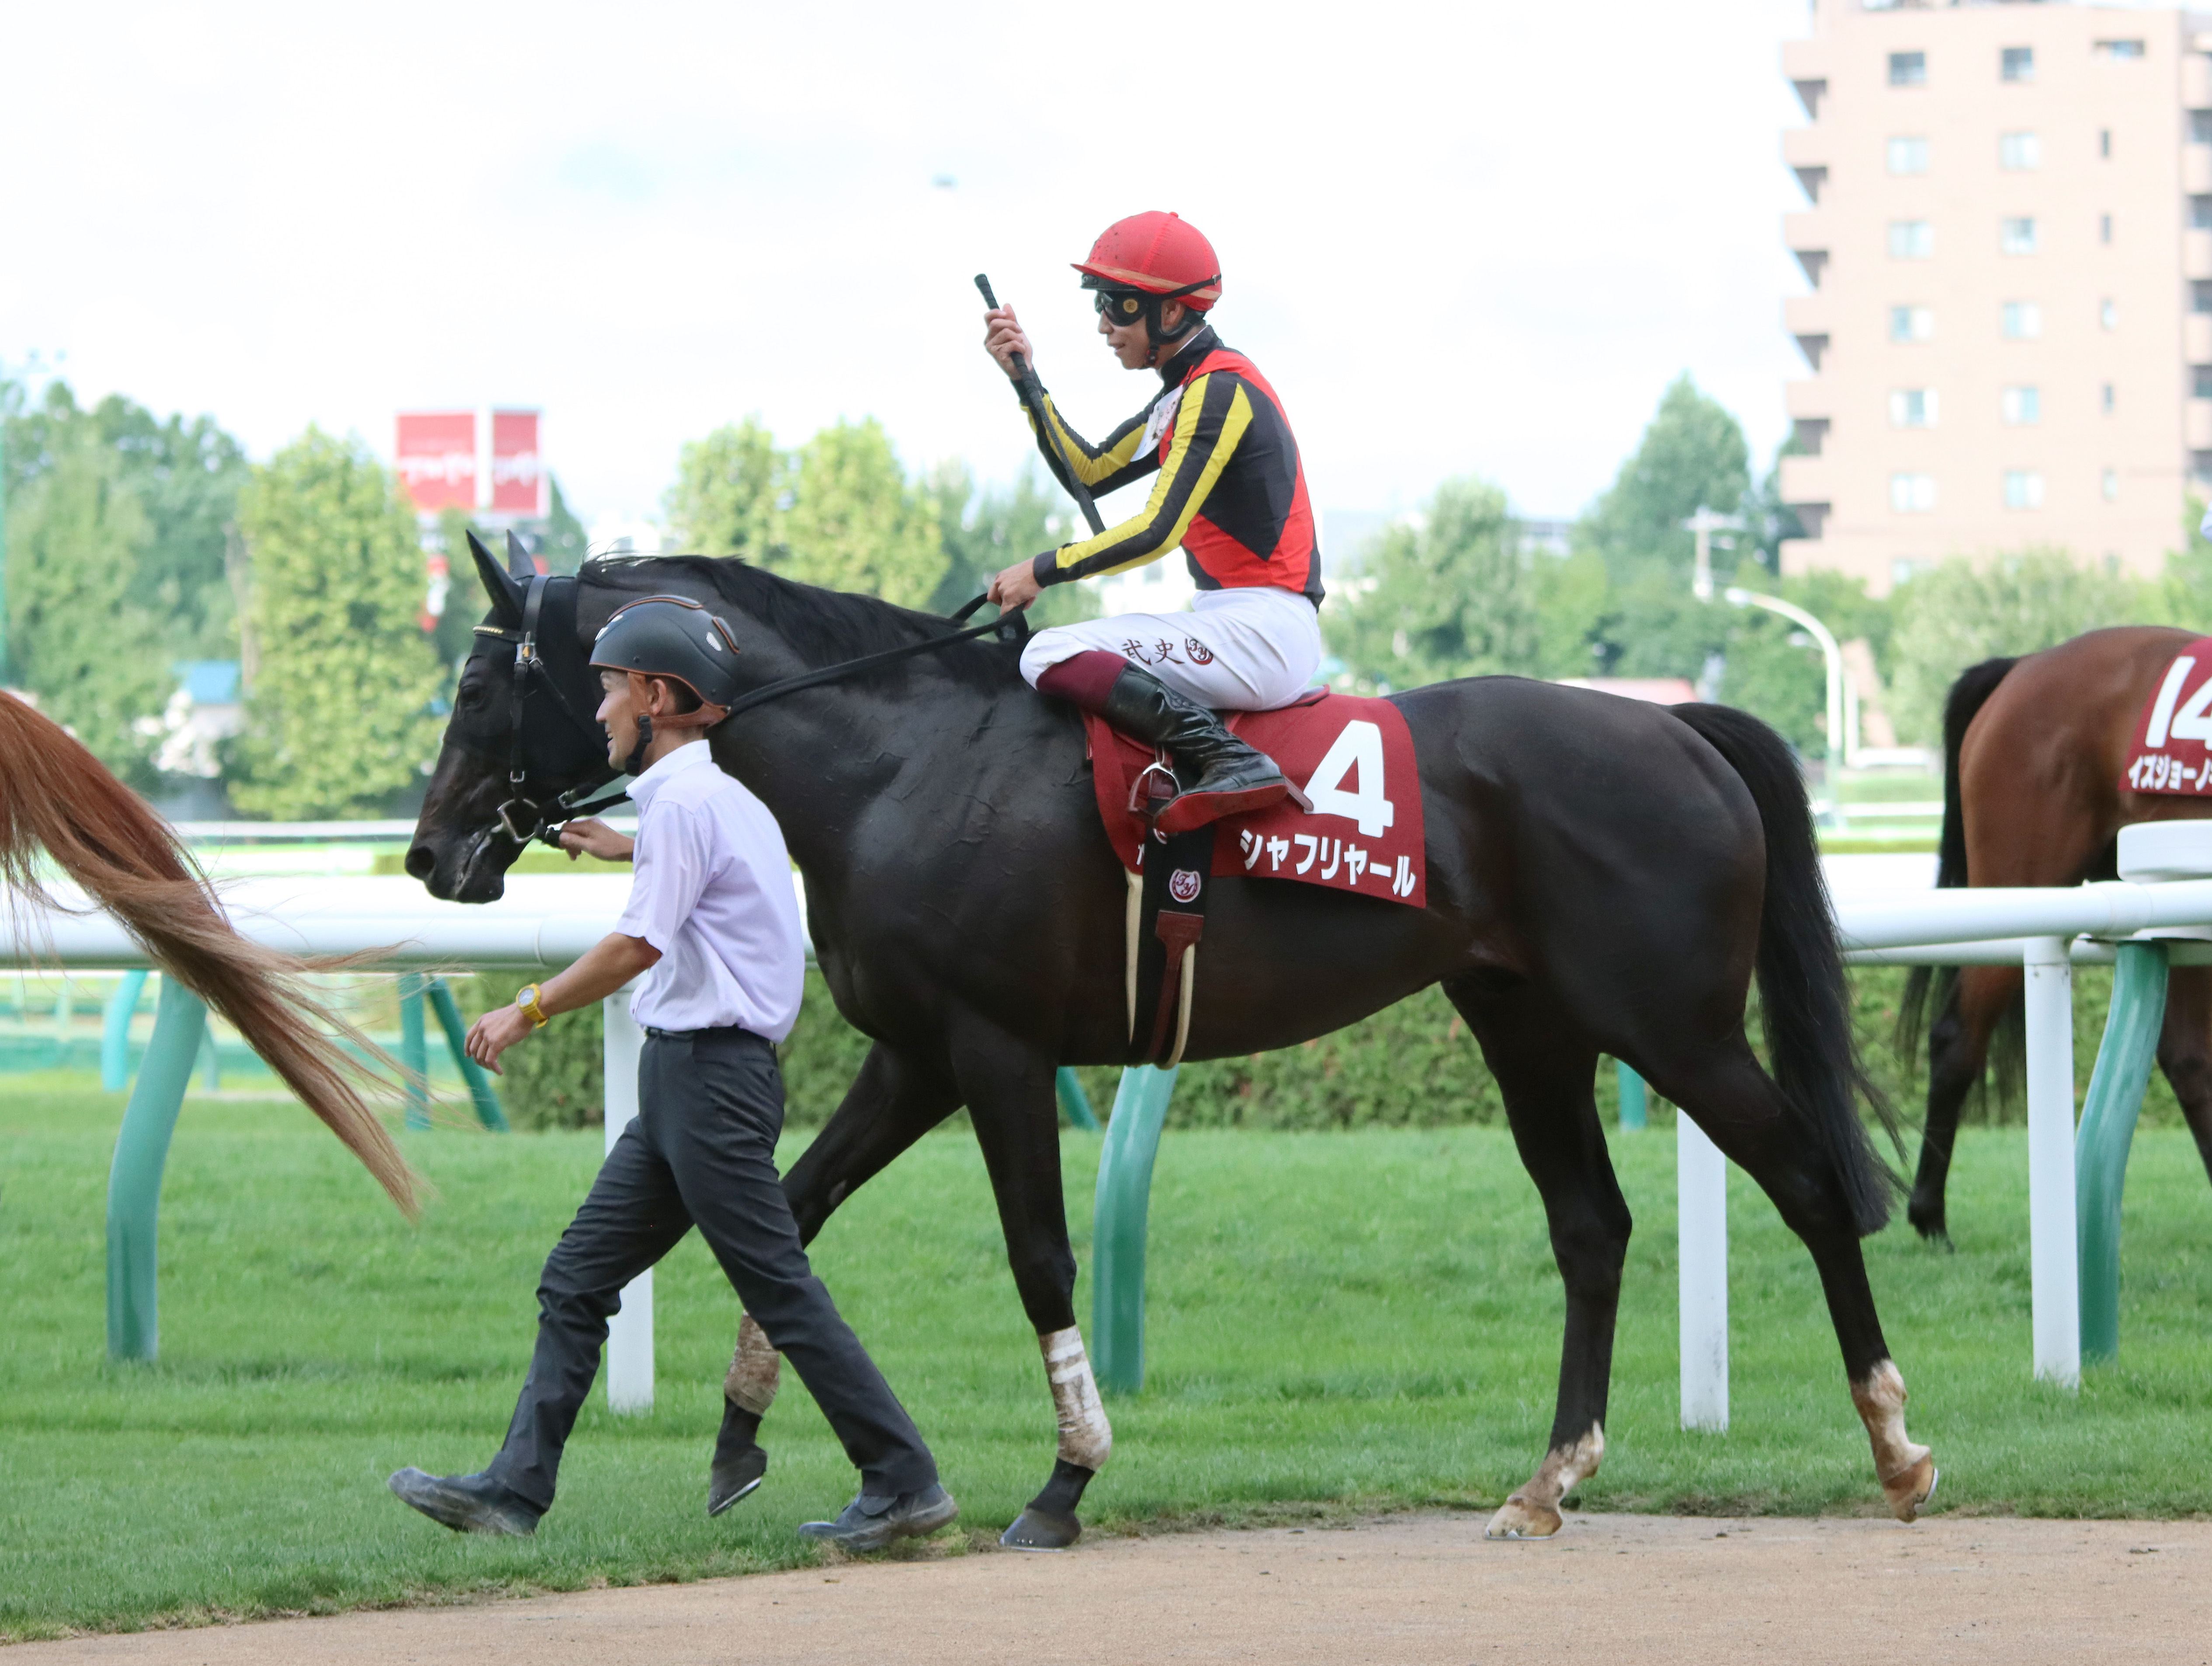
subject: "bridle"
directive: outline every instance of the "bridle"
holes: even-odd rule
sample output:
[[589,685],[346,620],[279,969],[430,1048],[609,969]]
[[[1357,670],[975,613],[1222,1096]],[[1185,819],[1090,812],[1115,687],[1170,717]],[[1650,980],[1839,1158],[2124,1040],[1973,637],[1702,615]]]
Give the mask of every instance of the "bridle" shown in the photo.
[[[516,651],[509,697],[511,739],[507,777],[511,796],[498,807],[495,824],[487,836],[504,836],[521,849],[537,840],[561,848],[552,827],[629,801],[628,792],[617,792],[581,803],[605,782],[569,789],[544,803],[525,797],[521,789],[528,774],[524,763],[524,717],[529,696],[540,679],[562,713],[598,752],[604,745],[604,730],[576,710],[543,660],[538,647],[539,622],[550,575],[532,575],[518,629],[478,624],[476,635],[514,644]],[[1031,635],[1025,611],[1003,610],[997,617],[980,624],[781,679],[741,696],[726,708],[723,721],[784,696],[889,666],[960,642],[994,635],[1021,648]],[[961,624],[986,603],[988,593],[977,595],[950,617],[951,623]],[[529,817],[528,827],[518,825],[518,811]],[[549,820],[549,807],[559,813]]]
[[[558,848],[542,802],[527,798],[521,790],[527,775],[524,757],[525,716],[529,696],[540,681],[560,710],[596,753],[604,751],[604,734],[598,722],[586,719],[567,697],[538,651],[538,630],[545,595],[553,576],[541,574],[531,577],[519,629],[478,624],[475,635],[514,644],[515,654],[509,693],[510,745],[507,779],[511,796],[497,808],[495,832],[504,835],[520,848],[540,840]],[[598,789],[604,782],[562,793],[551,803],[561,822],[594,813],[628,800],[628,793],[617,792],[588,803],[576,802]],[[528,827],[517,825],[518,810],[529,816]]]

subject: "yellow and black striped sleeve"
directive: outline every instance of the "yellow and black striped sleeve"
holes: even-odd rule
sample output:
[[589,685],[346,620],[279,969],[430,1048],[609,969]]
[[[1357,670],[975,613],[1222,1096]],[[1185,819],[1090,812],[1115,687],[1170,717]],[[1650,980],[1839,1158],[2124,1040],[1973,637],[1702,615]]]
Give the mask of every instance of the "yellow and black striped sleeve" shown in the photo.
[[1029,418],[1042,455],[1064,488],[1071,487],[1068,464],[1073,464],[1075,477],[1096,496],[1107,494],[1158,468],[1157,452],[1139,450],[1152,404],[1115,428],[1102,445],[1094,447],[1069,427],[1047,392],[1042,401],[1052,438],[1037,432],[1035,417]]
[[1186,384],[1170,452],[1145,509],[1134,517],[1092,537],[1037,556],[1033,570],[1041,585],[1119,572],[1155,560],[1180,544],[1191,521],[1200,511],[1254,419],[1251,402],[1242,380],[1230,374],[1211,373]]

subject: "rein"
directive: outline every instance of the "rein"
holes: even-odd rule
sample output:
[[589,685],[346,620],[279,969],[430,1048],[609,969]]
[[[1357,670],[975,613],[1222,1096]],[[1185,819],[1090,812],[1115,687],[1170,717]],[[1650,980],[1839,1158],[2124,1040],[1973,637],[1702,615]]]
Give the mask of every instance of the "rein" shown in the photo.
[[[597,722],[587,722],[568,700],[538,650],[538,621],[550,575],[538,575],[532,578],[519,630],[482,625],[474,628],[477,635],[515,644],[516,656],[510,696],[511,745],[507,781],[514,795],[498,807],[496,830],[521,848],[540,841],[557,849],[561,846],[541,803],[524,797],[523,715],[527,697],[538,678],[568,720],[598,745],[605,735]],[[781,679],[741,696],[726,709],[722,721],[787,695],[889,666],[955,644],[992,635],[1024,647],[1031,635],[1025,611],[1005,611],[986,623]],[[629,793],[621,790],[586,802],[579,802],[599,787],[583,787],[560,793],[552,804],[562,823],[596,813],[629,800]],[[986,603],[988,593],[975,597],[950,617],[950,622],[960,625]],[[526,829],[516,825],[516,810],[526,811],[532,824]]]

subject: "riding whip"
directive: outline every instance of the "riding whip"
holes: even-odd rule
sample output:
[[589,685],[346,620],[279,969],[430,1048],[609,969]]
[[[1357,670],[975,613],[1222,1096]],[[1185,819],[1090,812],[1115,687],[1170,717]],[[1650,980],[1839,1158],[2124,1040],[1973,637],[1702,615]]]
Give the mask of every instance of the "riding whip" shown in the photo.
[[[1046,413],[1042,389],[1024,355],[1013,354],[1014,379],[1020,400],[1060,465],[1065,483],[1080,509],[1093,536],[1103,532],[1103,524],[1089,490],[1077,473],[1073,460],[1061,447],[1057,432]],[[999,306],[987,276],[978,273],[974,280],[988,308],[996,310]]]

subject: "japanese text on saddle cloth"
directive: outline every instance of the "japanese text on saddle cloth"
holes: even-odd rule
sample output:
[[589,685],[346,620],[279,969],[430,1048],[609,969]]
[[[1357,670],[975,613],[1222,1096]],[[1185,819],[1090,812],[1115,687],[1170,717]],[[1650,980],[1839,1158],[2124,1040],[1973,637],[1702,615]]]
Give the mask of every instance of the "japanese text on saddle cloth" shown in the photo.
[[1413,743],[1402,714],[1388,701],[1316,692],[1288,708],[1227,714],[1227,726],[1274,761],[1314,805],[1310,814],[1287,801],[1249,815],[1234,817],[1164,843],[1150,833],[1138,806],[1157,755],[1093,717],[1087,720],[1096,795],[1106,833],[1131,880],[1126,983],[1132,1062],[1179,1063],[1188,1034],[1191,988],[1210,878],[1231,874],[1315,885],[1419,908],[1426,906],[1422,799]]
[[2158,690],[2144,708],[2119,783],[2123,789],[2153,794],[2192,796],[2212,795],[2212,637],[2201,637],[2185,648],[2170,664]]

